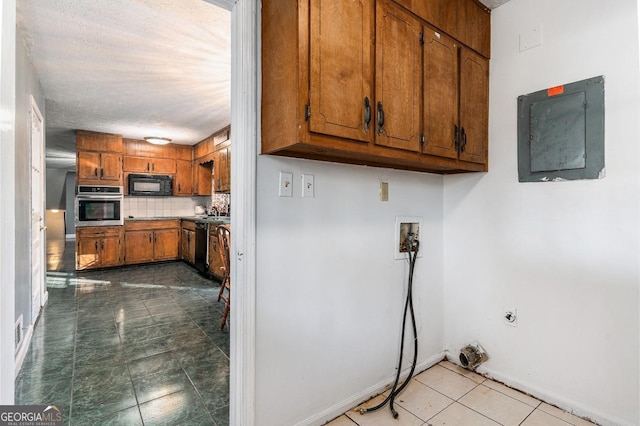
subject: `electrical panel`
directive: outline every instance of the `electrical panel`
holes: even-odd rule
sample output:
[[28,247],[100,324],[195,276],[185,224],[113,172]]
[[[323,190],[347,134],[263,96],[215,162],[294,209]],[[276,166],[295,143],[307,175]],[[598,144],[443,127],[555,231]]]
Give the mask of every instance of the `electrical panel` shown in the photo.
[[596,179],[604,177],[604,76],[594,78],[550,88],[518,97],[518,166],[520,182],[540,182],[585,179]]

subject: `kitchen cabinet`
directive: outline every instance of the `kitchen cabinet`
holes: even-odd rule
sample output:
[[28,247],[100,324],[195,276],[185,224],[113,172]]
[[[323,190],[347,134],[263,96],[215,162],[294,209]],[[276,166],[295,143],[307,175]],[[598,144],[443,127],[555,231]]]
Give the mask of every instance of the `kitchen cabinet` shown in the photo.
[[422,70],[421,36],[422,24],[417,18],[390,2],[377,1],[376,44],[376,93],[375,118],[376,126],[376,144],[418,152],[421,148],[421,126],[420,105],[422,98],[421,88]]
[[486,165],[487,158],[488,132],[488,60],[432,28],[426,26],[424,32],[425,36],[424,53],[424,117],[425,153]]
[[194,195],[211,195],[212,191],[213,167],[213,155],[194,161],[193,168],[193,191]]
[[[448,96],[435,91],[429,78],[452,64],[431,62],[428,67],[424,64],[427,23],[411,9],[422,0],[379,0],[361,1],[299,0],[295,2],[264,2],[262,10],[262,153],[319,160],[440,173],[454,173],[486,170],[487,139],[470,141],[470,133],[481,134],[487,126],[488,97],[474,97],[466,92],[471,87],[461,58],[474,57],[468,78],[483,89],[488,87],[488,76],[480,71],[480,57],[458,43],[455,50],[455,91],[456,125],[435,129],[431,119],[440,113],[432,108],[438,103],[429,96]],[[461,5],[467,8],[466,3],[475,0],[461,0],[448,3],[441,1],[439,10],[429,1],[431,13],[443,22],[453,21],[457,30]],[[456,126],[465,128],[467,154],[445,155],[432,146],[454,144],[452,137]],[[428,146],[427,137],[438,138]],[[442,141],[437,133],[448,136]],[[471,105],[456,105],[469,101]]]
[[76,178],[78,185],[123,185],[122,160],[122,139],[120,135],[107,134],[78,130],[76,133]]
[[194,265],[195,263],[195,222],[191,221],[182,221],[181,240],[181,258],[189,264]]
[[479,53],[486,58],[490,58],[490,10],[477,0],[393,0],[426,21],[440,31],[448,34],[463,44]]
[[134,264],[159,261],[171,260],[175,260],[179,258],[179,220],[143,220],[139,221],[125,221],[125,264]]
[[176,161],[172,159],[141,157],[124,156],[124,166],[123,168],[125,172],[160,174],[176,174]]
[[122,264],[122,226],[109,226],[105,227],[76,227],[76,270],[82,270],[118,266]]
[[191,161],[176,160],[176,173],[174,183],[174,195],[193,195],[193,166]]
[[215,188],[215,192],[220,193],[228,193],[230,190],[230,166],[231,162],[230,155],[230,147],[217,150],[214,154],[213,175],[213,180]]

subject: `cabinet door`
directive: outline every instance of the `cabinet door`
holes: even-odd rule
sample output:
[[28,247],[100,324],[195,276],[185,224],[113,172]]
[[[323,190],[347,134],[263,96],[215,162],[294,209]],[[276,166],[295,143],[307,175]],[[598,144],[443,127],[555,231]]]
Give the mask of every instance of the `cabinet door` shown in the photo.
[[86,151],[77,151],[77,178],[79,183],[84,179],[95,180],[99,179],[100,173],[100,155],[98,152]]
[[459,158],[465,161],[486,164],[488,144],[488,107],[489,87],[488,76],[488,60],[468,49],[461,47],[460,54],[460,124],[463,135],[460,142],[460,151]]
[[179,229],[168,229],[166,230],[157,230],[154,234],[154,253],[153,257],[155,261],[162,260],[173,260],[179,258]]
[[216,151],[214,159],[214,175],[213,179],[216,192],[229,192],[230,188],[230,160],[229,156],[230,152],[230,148],[226,148]]
[[149,262],[153,260],[153,231],[127,231],[125,235],[125,264],[131,264]]
[[192,165],[191,161],[185,161],[178,160],[176,163],[176,178],[174,184],[174,195],[192,195],[193,191],[192,180]]
[[100,242],[101,267],[116,266],[121,264],[121,241],[119,237],[104,237]]
[[125,172],[144,173],[150,172],[151,166],[151,158],[141,157],[137,157],[125,156],[124,159],[123,168]]
[[212,191],[213,168],[213,162],[209,162],[201,164],[196,161],[194,164],[195,190],[195,195],[211,195]]
[[104,181],[111,181],[106,183],[111,183],[117,185],[122,185],[122,154],[104,153],[104,152],[100,154],[101,160],[101,164],[100,179]]
[[166,174],[176,174],[176,161],[172,159],[157,158],[152,160],[151,167],[151,173]]
[[372,86],[373,74],[373,0],[351,0],[347,1],[325,0],[311,0],[310,31],[311,35],[310,90],[310,131],[360,141],[372,141],[372,120],[365,124],[366,107],[369,119],[373,110]]
[[421,22],[395,4],[385,1],[378,1],[376,20],[376,103],[373,107],[377,133],[376,144],[413,151],[420,151],[420,130],[422,93],[421,92],[422,66],[422,47],[420,43]]
[[423,125],[425,141],[424,152],[428,154],[452,158],[458,158],[457,147],[454,142],[458,124],[458,47],[453,40],[429,27],[425,27],[424,32],[425,40],[424,47],[423,110]]
[[[490,14],[486,8],[479,2],[472,0],[458,0],[457,5],[457,34],[451,34],[457,37],[460,41],[482,55],[487,58],[490,56]],[[457,4],[454,0],[449,2],[453,4]]]
[[191,264],[195,264],[195,232],[188,229],[182,228],[181,247],[182,247],[181,254],[182,259]]
[[96,238],[79,238],[76,244],[76,269],[81,270],[100,267],[100,240]]

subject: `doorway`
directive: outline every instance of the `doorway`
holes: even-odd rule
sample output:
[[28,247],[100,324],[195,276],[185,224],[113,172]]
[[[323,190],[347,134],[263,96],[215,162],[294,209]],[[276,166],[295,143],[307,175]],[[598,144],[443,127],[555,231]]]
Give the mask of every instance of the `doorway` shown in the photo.
[[44,125],[42,115],[33,96],[30,96],[30,133],[31,155],[31,270],[31,324],[35,324],[42,307],[46,303],[47,295],[45,284],[45,227],[44,216],[45,207],[44,200]]

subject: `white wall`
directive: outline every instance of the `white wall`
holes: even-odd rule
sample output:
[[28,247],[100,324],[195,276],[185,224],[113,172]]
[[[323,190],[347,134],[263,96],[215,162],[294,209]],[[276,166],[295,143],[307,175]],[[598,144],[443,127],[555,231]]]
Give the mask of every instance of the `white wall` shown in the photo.
[[66,193],[65,182],[68,171],[64,169],[58,169],[47,167],[46,172],[46,209],[51,209],[66,210]]
[[[493,11],[490,107],[490,173],[483,175],[450,176],[444,180],[445,302],[446,347],[455,358],[461,346],[471,340],[479,340],[491,357],[483,370],[510,384],[607,425],[639,425],[638,360],[639,217],[638,44],[637,3],[633,0],[611,2],[555,0],[513,0]],[[556,183],[517,183],[517,96],[599,75],[605,75],[605,146],[607,175],[605,179]],[[543,27],[543,46],[519,53],[519,32],[541,23]],[[504,307],[518,308],[518,328],[504,326],[501,315]]]
[[[421,247],[424,253],[416,265],[414,292],[420,341],[419,358],[423,365],[440,359],[443,353],[442,222],[442,176],[264,156],[258,158],[257,236],[256,369],[256,425],[321,424],[379,391],[381,386],[390,382],[396,365],[408,267],[405,260],[394,260],[394,229],[396,215],[424,217]],[[278,198],[278,176],[280,171],[294,172],[294,197]],[[300,198],[302,172],[315,175],[315,198]],[[389,202],[379,202],[379,181],[389,182]],[[411,361],[412,350],[408,350],[406,361]]]
[[14,251],[15,237],[15,135],[15,76],[16,53],[15,48],[16,0],[3,0],[0,4],[0,160],[0,198],[4,206],[0,211],[0,293],[4,297],[0,297],[0,366],[0,401],[1,405],[14,404],[14,337],[13,333],[15,293],[15,255]]

